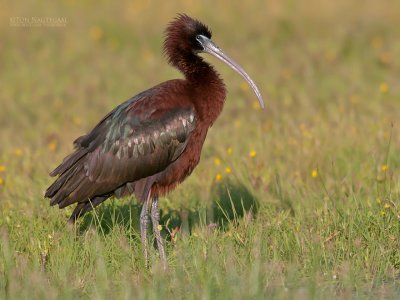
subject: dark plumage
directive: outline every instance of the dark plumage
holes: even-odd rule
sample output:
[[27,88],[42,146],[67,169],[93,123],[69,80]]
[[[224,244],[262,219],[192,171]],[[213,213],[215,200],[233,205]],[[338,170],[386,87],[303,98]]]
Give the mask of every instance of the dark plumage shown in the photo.
[[[78,205],[70,220],[74,221],[76,217],[100,203],[116,192],[119,196],[128,193],[123,191],[135,192],[137,197],[144,201],[150,187],[141,186],[138,190],[136,186],[137,182],[144,178],[154,175],[164,170],[181,155],[186,146],[189,134],[193,131],[195,122],[193,109],[188,105],[179,106],[171,110],[164,107],[156,107],[160,102],[157,96],[158,86],[127,101],[116,108],[109,114],[88,134],[77,139],[74,143],[76,149],[74,153],[66,158],[51,174],[52,176],[59,175],[58,179],[47,189],[46,196],[51,198],[50,205],[58,204],[60,208],[76,203],[83,203],[87,205]],[[88,200],[95,197],[103,199],[95,202]]]
[[[147,261],[147,239],[148,207],[152,198],[152,217],[153,225],[158,224],[158,197],[164,195],[187,177],[199,162],[201,149],[208,130],[222,110],[226,93],[224,83],[215,70],[197,54],[201,52],[207,52],[219,58],[241,74],[252,85],[263,107],[261,95],[255,85],[244,71],[228,57],[210,40],[211,32],[205,25],[185,15],[180,15],[166,28],[166,38],[164,44],[164,51],[169,63],[184,73],[185,79],[177,79],[164,82],[131,98],[117,107],[108,114],[87,134],[75,140],[75,151],[64,160],[50,175],[59,177],[47,190],[45,196],[51,199],[50,204],[57,205],[61,208],[77,203],[69,222],[73,222],[80,216],[114,195],[118,197],[133,194],[144,204],[141,216],[141,231],[145,254]],[[161,258],[165,263],[165,256],[162,240],[156,227],[155,233]]]

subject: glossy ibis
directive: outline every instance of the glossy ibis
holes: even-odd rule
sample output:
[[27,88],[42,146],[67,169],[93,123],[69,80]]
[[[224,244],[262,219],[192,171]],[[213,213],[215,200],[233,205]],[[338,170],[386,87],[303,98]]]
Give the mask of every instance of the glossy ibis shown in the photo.
[[148,249],[147,232],[149,221],[149,205],[153,229],[161,261],[166,266],[164,243],[159,230],[159,216],[158,197],[164,195],[189,176],[200,160],[200,155],[207,132],[221,112],[225,101],[226,91],[224,83],[214,68],[203,60],[198,54],[204,52],[211,54],[227,64],[236,71],[250,84],[258,98],[261,106],[264,106],[263,99],[256,85],[242,68],[222,51],[211,39],[211,32],[204,24],[182,13],[168,25],[165,36],[164,51],[170,65],[181,71],[185,78],[166,81],[131,98],[118,106],[104,117],[90,132],[74,141],[75,150],[49,175],[58,177],[45,193],[45,197],[51,198],[50,205],[57,205],[61,208],[77,203],[68,223],[74,223],[76,219],[92,209],[113,195],[119,197],[134,194],[143,204],[140,216],[140,227],[146,265],[148,261]]

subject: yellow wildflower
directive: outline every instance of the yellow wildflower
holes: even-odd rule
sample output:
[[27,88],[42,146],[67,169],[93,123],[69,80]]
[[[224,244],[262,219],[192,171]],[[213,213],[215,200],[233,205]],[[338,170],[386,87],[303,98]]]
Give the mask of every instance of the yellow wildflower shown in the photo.
[[0,165],[0,172],[5,172],[6,170],[6,166],[4,165]]
[[81,120],[78,116],[74,116],[72,120],[72,121],[75,125],[79,125],[83,122]]
[[391,54],[387,52],[382,52],[384,53],[381,53],[379,57],[379,61],[383,64],[387,65],[391,63],[392,59]]
[[240,85],[240,87],[242,91],[247,92],[249,90],[249,86],[248,86],[247,82],[245,82],[243,81]]
[[386,209],[387,209],[391,207],[390,204],[386,203],[384,205],[385,210]]
[[221,160],[219,158],[215,158],[214,160],[214,164],[217,166],[219,166],[221,164]]
[[15,155],[18,156],[22,156],[23,154],[23,152],[21,148],[16,148],[14,152]]
[[227,150],[227,154],[230,155],[232,154],[233,150],[231,147],[228,147]]
[[103,36],[103,31],[99,26],[95,25],[96,26],[92,26],[89,30],[89,35],[91,39],[95,41],[99,41]]
[[215,177],[215,181],[218,182],[222,180],[222,176],[219,172]]
[[313,169],[311,173],[311,177],[314,178],[316,178],[318,175],[317,169]]
[[0,186],[4,184],[4,180],[1,176],[0,179]]
[[53,140],[49,142],[47,146],[50,151],[55,151],[57,148],[57,141]]
[[144,51],[142,54],[143,59],[147,62],[151,62],[154,58],[154,54],[150,51]]
[[389,87],[387,83],[384,82],[379,85],[379,89],[382,94],[387,93],[389,91]]
[[226,173],[231,173],[232,171],[233,170],[229,167],[226,167],[225,170]]
[[261,110],[261,109],[259,101],[253,101],[252,104],[252,108],[256,110]]
[[251,157],[255,157],[257,154],[255,150],[253,150],[249,152],[249,156]]
[[358,95],[354,94],[350,96],[350,101],[352,104],[356,104],[360,101],[360,97]]
[[384,172],[386,172],[388,170],[388,166],[385,164],[381,166],[381,170]]
[[162,229],[162,225],[159,224],[158,226],[158,230],[161,231]]

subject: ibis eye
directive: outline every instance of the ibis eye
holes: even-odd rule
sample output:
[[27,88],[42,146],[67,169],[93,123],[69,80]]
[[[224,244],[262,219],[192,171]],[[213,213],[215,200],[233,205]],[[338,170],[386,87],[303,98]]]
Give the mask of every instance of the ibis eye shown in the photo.
[[200,35],[196,35],[196,38],[195,38],[199,45],[200,44],[202,47],[202,36]]
[[198,51],[202,51],[204,50],[203,41],[204,39],[202,35],[196,35],[195,39],[197,43],[196,43],[195,47]]

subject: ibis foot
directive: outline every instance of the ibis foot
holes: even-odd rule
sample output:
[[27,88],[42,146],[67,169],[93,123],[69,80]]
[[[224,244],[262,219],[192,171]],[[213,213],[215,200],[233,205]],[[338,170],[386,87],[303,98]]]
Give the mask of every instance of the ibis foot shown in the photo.
[[154,233],[157,244],[158,252],[159,250],[160,259],[164,270],[168,269],[167,268],[167,263],[165,250],[164,245],[164,241],[160,233],[159,223],[160,215],[158,203],[158,197],[154,197],[153,200],[151,207],[151,216],[153,228]]

